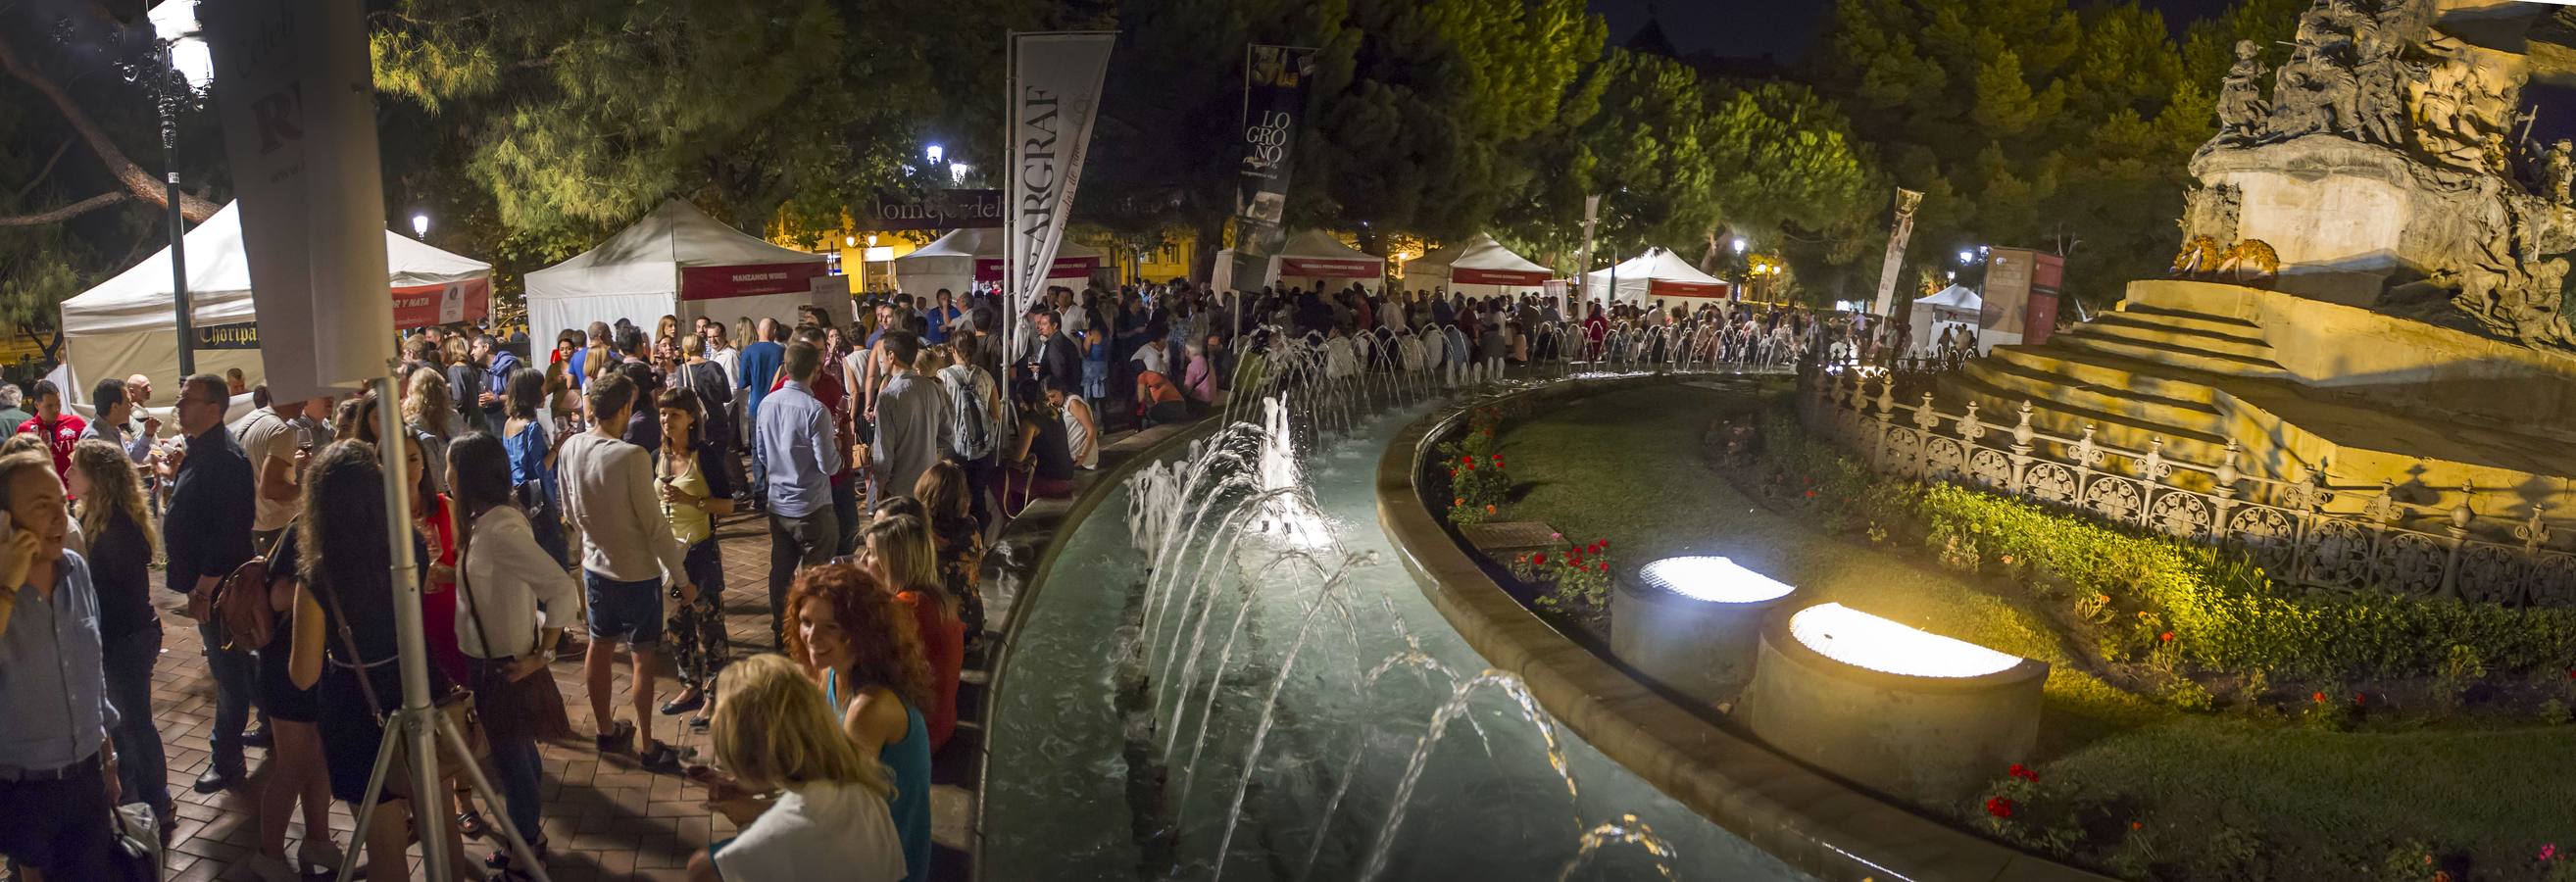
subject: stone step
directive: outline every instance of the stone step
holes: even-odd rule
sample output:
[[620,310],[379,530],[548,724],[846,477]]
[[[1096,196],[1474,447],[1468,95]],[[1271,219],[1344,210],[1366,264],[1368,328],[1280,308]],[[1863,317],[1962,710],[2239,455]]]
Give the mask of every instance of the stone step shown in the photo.
[[2217,374],[2268,379],[2293,379],[2289,371],[2268,359],[2201,350],[2181,349],[2162,344],[2082,334],[2069,334],[2051,338],[2050,344],[2080,351],[2088,351],[2136,359],[2168,366]]
[[2072,338],[2110,340],[2189,354],[2219,355],[2261,362],[2273,362],[2273,350],[2267,343],[2239,338],[2205,335],[2163,327],[2097,322],[2077,327],[2064,336]]
[[2054,376],[2065,385],[2086,385],[2108,387],[2179,402],[2208,405],[2214,402],[2218,393],[2215,387],[2169,376],[2170,367],[2134,359],[2055,346],[1998,345],[1990,349],[1985,359],[1972,360],[1969,364],[2008,363],[2016,371],[2039,376]]
[[2212,321],[2188,320],[2182,317],[2156,313],[2115,313],[2104,315],[2077,327],[2076,331],[2089,330],[2145,339],[2168,340],[2196,348],[2220,347],[2212,351],[2239,352],[2270,359],[2271,347],[2258,328],[2223,324]]
[[2101,317],[2126,316],[2176,327],[2188,328],[2226,335],[2261,338],[2261,327],[2251,322],[2236,318],[2170,308],[2124,302],[2119,309]]
[[[2213,464],[2223,461],[2226,440],[2216,435],[2097,410],[2060,401],[2033,401],[2033,426],[2043,433],[2067,439],[2080,439],[2087,424],[2094,427],[2096,444],[2144,453],[2155,438],[2164,439],[2163,455],[2171,459]],[[1986,385],[1975,378],[1962,374],[1946,378],[1951,397],[1973,398],[1980,402],[1980,420],[1990,424],[2001,423],[2000,431],[2010,431],[2018,404],[2027,398]],[[2047,454],[2059,457],[2063,452],[2051,449]],[[2004,419],[1989,419],[1999,413]]]
[[2071,382],[2065,376],[1998,359],[1972,359],[1963,370],[1989,388],[2032,401],[2035,407],[2051,402],[2064,403],[2091,411],[2126,416],[2145,423],[2171,425],[2181,429],[2223,437],[2230,418],[2209,402],[2160,397],[2120,386]]

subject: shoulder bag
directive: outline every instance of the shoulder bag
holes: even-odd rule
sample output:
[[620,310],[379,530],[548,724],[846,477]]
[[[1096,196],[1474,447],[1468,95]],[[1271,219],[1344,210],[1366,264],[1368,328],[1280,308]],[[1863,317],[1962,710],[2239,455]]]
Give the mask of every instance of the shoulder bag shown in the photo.
[[[457,756],[453,747],[444,738],[438,739],[437,761],[442,781],[452,783],[466,763],[478,763],[489,756],[489,745],[480,716],[475,711],[473,693],[468,688],[453,686],[435,698],[434,705],[447,722],[455,727],[466,743],[470,756]],[[327,591],[317,591],[330,606],[336,633],[350,660],[348,664],[380,729],[388,728],[390,709],[375,690],[369,668],[363,666],[364,658],[348,625],[348,619],[337,597],[337,586]],[[395,766],[388,769],[384,788],[386,793],[408,800],[414,799],[410,760],[407,754],[397,757]]]
[[[537,740],[568,738],[574,734],[560,690],[550,673],[543,669],[514,681],[506,676],[505,659],[484,659],[473,687],[477,706],[491,739],[509,741],[525,738]],[[492,649],[483,605],[476,600],[468,574],[471,544],[458,564],[458,586],[469,608],[478,639],[488,654]],[[542,639],[542,628],[531,618],[532,648]]]

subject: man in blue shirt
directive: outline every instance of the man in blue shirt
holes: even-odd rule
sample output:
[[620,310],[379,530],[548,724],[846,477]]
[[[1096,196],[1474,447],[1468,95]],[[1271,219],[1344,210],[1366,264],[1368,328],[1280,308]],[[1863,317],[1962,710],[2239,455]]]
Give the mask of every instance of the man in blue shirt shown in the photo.
[[788,588],[798,568],[825,564],[837,546],[840,533],[831,478],[846,469],[832,410],[809,390],[822,366],[822,353],[815,345],[801,341],[784,348],[784,366],[788,379],[779,390],[768,392],[758,413],[753,450],[755,466],[769,477],[766,495],[773,551],[768,590],[773,619],[773,647],[777,646]]
[[[737,359],[735,379],[743,401],[743,418],[756,428],[759,424],[760,404],[769,393],[782,366],[784,348],[779,341],[782,335],[780,325],[774,318],[762,318],[755,329],[756,341],[743,346]],[[766,496],[758,490],[766,485],[767,474],[754,449],[752,483],[754,490],[751,497],[758,506]]]
[[928,327],[922,338],[931,345],[943,345],[949,342],[949,328],[962,313],[953,303],[953,294],[949,289],[941,288],[935,293],[935,305],[924,312]]
[[106,697],[98,602],[85,560],[62,549],[70,521],[63,502],[63,487],[46,454],[31,452],[0,458],[0,506],[15,524],[0,544],[0,719],[5,719],[9,737],[0,738],[0,819],[0,855],[44,872],[49,880],[112,879],[110,808],[120,791],[110,730],[117,718]]

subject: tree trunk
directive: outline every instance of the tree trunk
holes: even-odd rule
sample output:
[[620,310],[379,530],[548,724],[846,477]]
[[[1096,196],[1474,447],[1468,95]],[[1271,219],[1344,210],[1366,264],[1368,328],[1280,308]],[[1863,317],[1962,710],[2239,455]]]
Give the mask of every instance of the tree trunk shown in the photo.
[[[81,136],[110,172],[133,197],[166,208],[168,204],[164,181],[129,160],[103,130],[78,107],[62,89],[19,57],[6,39],[0,39],[0,68],[28,84],[51,102]],[[209,201],[182,193],[180,210],[183,216],[192,221],[203,221],[221,207]]]

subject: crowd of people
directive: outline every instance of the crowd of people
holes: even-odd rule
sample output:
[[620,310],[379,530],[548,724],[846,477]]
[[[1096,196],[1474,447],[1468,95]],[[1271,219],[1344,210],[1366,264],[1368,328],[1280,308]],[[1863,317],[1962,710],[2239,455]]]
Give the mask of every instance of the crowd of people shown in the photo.
[[[35,879],[118,879],[113,803],[149,805],[167,837],[176,822],[150,686],[162,639],[148,564],[165,559],[164,588],[186,596],[216,689],[199,793],[255,787],[259,833],[247,868],[271,882],[344,862],[326,821],[330,802],[364,800],[386,713],[402,701],[381,445],[398,445],[431,677],[439,694],[471,695],[490,746],[487,773],[502,795],[488,822],[467,792],[419,794],[392,780],[358,838],[369,855],[401,855],[427,812],[454,818],[436,848],[499,875],[523,871],[505,848],[473,861],[462,841],[505,823],[543,856],[540,741],[580,736],[651,771],[692,777],[743,833],[697,856],[695,878],[780,879],[833,860],[859,878],[922,879],[930,874],[929,764],[957,729],[960,670],[988,635],[978,578],[990,536],[1036,499],[1067,496],[1115,432],[1187,419],[1269,379],[1235,360],[1302,340],[1364,370],[1557,359],[1578,344],[1593,358],[1627,332],[1682,324],[1725,330],[1726,346],[1868,339],[1865,325],[1795,309],[1591,304],[1578,319],[1548,297],[1290,288],[1238,294],[1181,284],[1048,291],[1016,313],[990,291],[871,297],[850,321],[817,309],[786,317],[594,322],[525,357],[475,329],[427,328],[404,336],[394,394],[279,400],[236,379],[203,373],[182,379],[166,439],[148,376],[98,382],[91,421],[69,412],[54,385],[0,386],[0,423],[19,428],[0,448],[0,506],[13,526],[1,548],[0,648],[0,814],[0,851]],[[766,645],[735,647],[725,627],[723,524],[767,526]],[[594,731],[577,734],[551,666],[577,655]],[[672,744],[682,726],[708,730],[715,766],[697,765]],[[406,878],[402,860],[369,860],[370,879]],[[247,393],[255,409],[227,422],[232,396]],[[288,826],[300,814],[307,835],[290,856]],[[383,438],[379,413],[390,406],[402,430]],[[624,663],[630,692],[617,708],[614,673]],[[261,770],[246,768],[249,746],[268,749]]]

